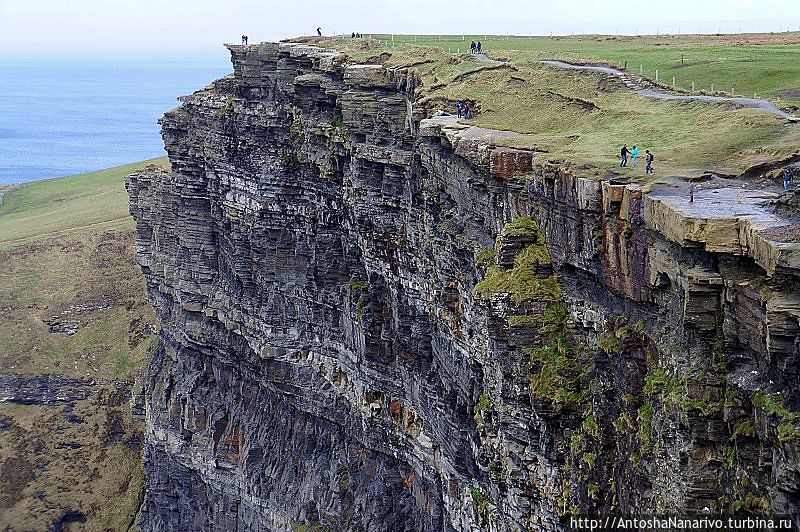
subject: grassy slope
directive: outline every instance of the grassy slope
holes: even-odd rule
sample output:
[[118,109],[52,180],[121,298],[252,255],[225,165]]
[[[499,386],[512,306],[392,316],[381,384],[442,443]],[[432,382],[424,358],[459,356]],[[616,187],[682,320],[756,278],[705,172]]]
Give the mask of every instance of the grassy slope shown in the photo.
[[166,157],[145,162],[132,164],[90,173],[29,183],[7,192],[0,208],[0,250],[22,243],[47,237],[79,231],[83,233],[113,229],[132,228],[132,220],[128,214],[127,196],[124,186],[124,176],[148,163],[165,164]]
[[[6,193],[0,211],[0,367],[3,372],[29,376],[57,374],[76,380],[133,381],[147,358],[154,337],[149,331],[155,320],[144,298],[144,283],[134,259],[133,223],[128,213],[123,177],[146,163],[140,163],[93,173],[26,184]],[[0,403],[0,420],[12,428],[0,432],[0,529],[47,529],[67,512],[80,512],[86,516],[86,529],[127,529],[136,514],[143,482],[139,448],[134,444],[141,439],[141,425],[132,421],[126,398],[118,393],[116,384],[104,385],[88,399],[75,402],[72,408]],[[76,323],[76,334],[51,333],[45,321],[55,316]],[[88,309],[78,310],[75,305],[88,305]],[[153,161],[164,165],[165,159]]]
[[554,55],[537,51],[505,51],[501,54],[516,69],[495,69],[466,55],[447,54],[440,49],[407,44],[389,48],[368,40],[321,41],[321,44],[342,49],[359,61],[382,54],[391,54],[384,62],[397,67],[413,64],[422,79],[422,104],[434,109],[441,107],[453,110],[455,100],[476,101],[477,116],[469,122],[485,127],[518,132],[522,134],[502,142],[515,146],[538,149],[547,153],[541,158],[568,166],[577,174],[590,177],[608,177],[610,173],[648,182],[642,166],[634,170],[616,168],[618,150],[622,143],[637,144],[642,155],[649,147],[656,155],[656,179],[668,175],[692,176],[708,169],[726,173],[739,173],[756,163],[775,162],[795,153],[800,142],[800,125],[788,125],[779,117],[750,109],[736,109],[728,104],[693,103],[654,100],[623,91],[610,82],[605,86],[601,75],[563,70],[542,65],[539,59]]
[[[786,104],[800,106],[800,33],[724,35],[717,36],[675,35],[633,37],[629,36],[515,37],[487,36],[465,36],[465,41],[459,36],[436,37],[430,36],[395,36],[395,44],[405,41],[441,47],[445,50],[468,47],[471,39],[482,40],[484,50],[491,54],[500,55],[502,51],[513,50],[534,52],[542,58],[578,61],[598,61],[621,65],[628,63],[628,69],[638,74],[641,64],[644,76],[653,79],[658,69],[660,82],[671,82],[674,75],[678,89],[691,90],[693,80],[697,91],[710,91],[712,83],[716,92],[732,93],[751,97],[755,94],[772,100],[780,106]],[[784,91],[797,88],[797,93],[789,97]]]

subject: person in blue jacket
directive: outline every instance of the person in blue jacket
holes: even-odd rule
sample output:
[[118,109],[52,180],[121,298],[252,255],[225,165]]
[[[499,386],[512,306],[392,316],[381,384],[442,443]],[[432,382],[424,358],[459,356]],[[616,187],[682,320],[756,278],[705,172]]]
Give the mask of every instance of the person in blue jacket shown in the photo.
[[638,155],[638,148],[635,144],[631,149],[630,155],[633,169],[637,167],[636,166]]

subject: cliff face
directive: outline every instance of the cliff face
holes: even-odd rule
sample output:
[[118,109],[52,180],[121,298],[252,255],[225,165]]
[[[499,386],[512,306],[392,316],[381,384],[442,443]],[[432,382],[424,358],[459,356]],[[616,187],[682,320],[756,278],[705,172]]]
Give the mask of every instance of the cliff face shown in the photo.
[[230,47],[235,73],[188,97],[161,120],[172,172],[150,169],[130,176],[131,211],[137,221],[138,255],[161,326],[161,339],[145,382],[147,490],[140,525],[145,529],[290,529],[319,526],[339,530],[559,529],[565,516],[613,511],[629,514],[678,510],[800,514],[798,353],[800,308],[795,210],[774,211],[766,192],[721,186],[717,209],[709,198],[692,204],[667,184],[645,193],[636,185],[589,181],[537,162],[534,153],[493,146],[502,133],[457,125],[448,117],[428,119],[416,105],[415,75],[375,65],[349,65],[341,53],[299,44]]

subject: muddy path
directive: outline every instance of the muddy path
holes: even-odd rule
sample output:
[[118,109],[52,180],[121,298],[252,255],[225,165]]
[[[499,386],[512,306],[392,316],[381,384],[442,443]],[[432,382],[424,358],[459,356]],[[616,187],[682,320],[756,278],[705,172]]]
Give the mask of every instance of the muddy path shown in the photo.
[[726,97],[702,95],[689,95],[675,94],[660,88],[654,88],[653,84],[639,77],[612,67],[574,64],[562,61],[549,60],[541,62],[557,68],[595,72],[616,76],[621,79],[625,85],[635,93],[647,97],[662,100],[698,101],[712,103],[722,102],[735,104],[743,107],[756,109],[779,116],[793,122],[800,121],[800,119],[780,109],[771,102],[763,99],[739,97]]

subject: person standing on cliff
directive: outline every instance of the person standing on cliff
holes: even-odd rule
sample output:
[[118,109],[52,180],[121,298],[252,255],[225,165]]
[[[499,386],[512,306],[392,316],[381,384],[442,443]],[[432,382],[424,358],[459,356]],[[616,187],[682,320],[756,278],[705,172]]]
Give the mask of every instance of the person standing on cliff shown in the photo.
[[638,148],[635,144],[632,148],[631,153],[630,151],[631,156],[632,168],[636,168],[637,161],[638,155]]
[[321,27],[318,27],[317,29],[317,33],[320,37],[322,36]]
[[462,104],[460,101],[456,103],[457,113],[457,118],[459,118],[459,120],[462,116]]
[[620,156],[621,158],[619,166],[622,167],[628,166],[627,165],[629,151],[627,147],[627,145],[623,145],[623,146],[620,151]]
[[477,53],[480,54],[482,53],[482,45],[480,41],[478,41],[476,46],[477,50]]
[[247,45],[248,43],[248,36],[244,34],[241,37],[242,41],[242,45]]
[[646,150],[646,174],[654,174],[654,169],[653,171],[652,165],[654,158],[653,154],[648,150]]
[[471,48],[471,52],[473,55],[476,51],[476,44],[474,40],[472,42],[471,40],[471,45],[470,50]]
[[469,104],[464,103],[464,117],[465,119],[469,119],[470,117],[470,109]]

